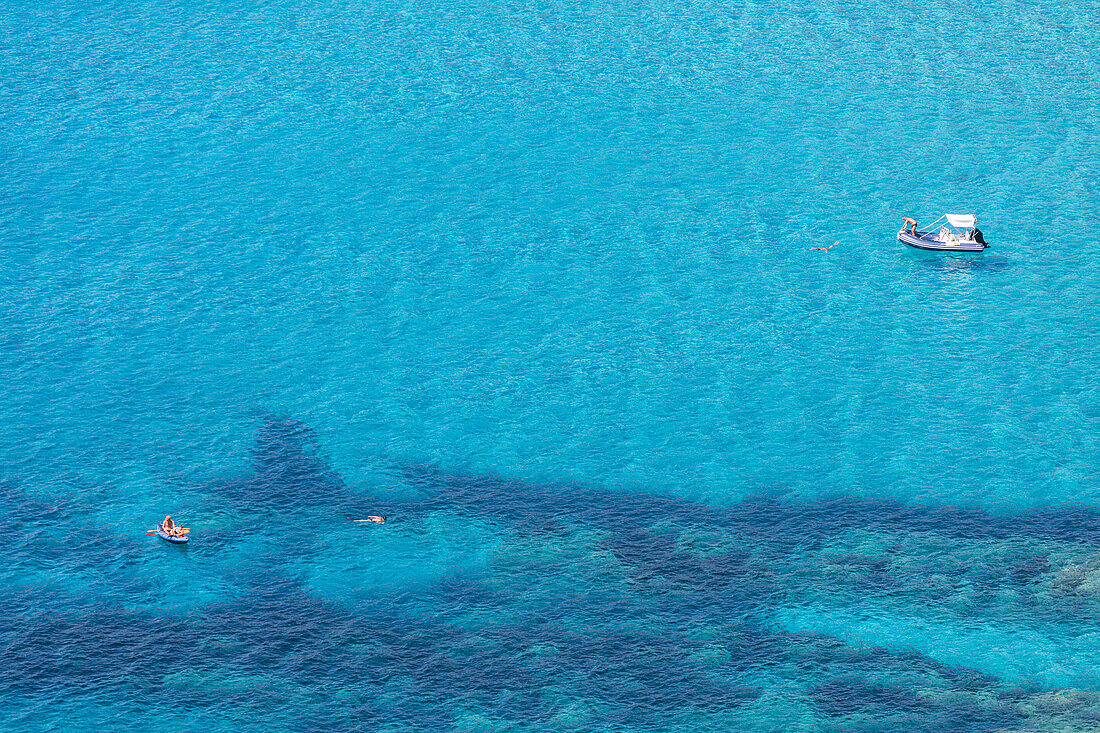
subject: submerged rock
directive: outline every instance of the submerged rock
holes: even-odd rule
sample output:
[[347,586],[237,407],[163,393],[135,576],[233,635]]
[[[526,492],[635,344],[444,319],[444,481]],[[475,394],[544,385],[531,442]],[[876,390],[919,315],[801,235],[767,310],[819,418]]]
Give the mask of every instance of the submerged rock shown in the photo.
[[1038,694],[1027,699],[1020,707],[1022,712],[1027,716],[1023,726],[1006,733],[1047,733],[1057,731],[1061,733],[1094,733],[1100,720],[1100,693],[1092,691],[1072,688]]
[[1050,584],[1053,592],[1064,594],[1100,594],[1100,552],[1088,557],[1081,563],[1068,565],[1058,572]]

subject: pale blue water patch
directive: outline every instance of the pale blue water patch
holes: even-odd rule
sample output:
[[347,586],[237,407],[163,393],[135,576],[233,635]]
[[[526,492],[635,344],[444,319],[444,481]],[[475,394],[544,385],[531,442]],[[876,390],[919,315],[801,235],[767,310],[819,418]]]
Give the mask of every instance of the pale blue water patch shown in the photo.
[[[1095,118],[1088,79],[1090,29],[1076,16],[1025,17],[1034,41],[1022,56],[1001,46],[997,9],[986,32],[939,33],[953,7],[882,16],[824,8],[811,11],[680,9],[669,17],[602,6],[509,9],[501,25],[487,9],[316,9],[298,21],[288,8],[243,6],[105,11],[102,26],[86,11],[10,19],[45,48],[38,63],[13,73],[8,118],[28,138],[13,146],[11,232],[22,241],[41,229],[40,297],[20,297],[42,323],[44,299],[63,291],[81,332],[57,322],[59,344],[86,343],[77,372],[46,350],[10,406],[50,403],[58,425],[120,397],[147,416],[113,452],[146,442],[135,458],[160,473],[189,411],[205,406],[202,423],[220,426],[194,450],[223,441],[255,403],[302,413],[337,446],[343,469],[371,472],[352,457],[384,439],[391,450],[496,470],[738,496],[737,482],[787,484],[804,493],[890,483],[900,495],[933,496],[945,487],[913,477],[910,466],[950,474],[961,459],[970,478],[945,488],[976,500],[1043,501],[1080,486],[1097,448],[1076,414],[1059,427],[1018,393],[1050,403],[1088,388],[1088,366],[1075,360],[1096,333],[1088,314],[1096,277],[1086,258]],[[901,211],[932,215],[949,206],[976,209],[993,224],[1010,266],[981,276],[926,275],[887,233]],[[1026,484],[967,458],[941,456],[936,435],[944,429],[976,441],[1001,432],[987,453],[1012,455],[1025,436],[1086,459],[1056,467],[1036,445],[1025,460],[1043,468]],[[46,167],[42,151],[65,113],[76,126]],[[42,391],[85,380],[79,409]],[[64,68],[65,88],[39,85],[28,69]],[[842,463],[898,465],[884,476],[831,467],[839,451]],[[769,457],[794,442],[803,448],[778,471]],[[827,262],[804,246],[845,238]],[[82,73],[62,61],[81,54],[95,61]],[[1041,332],[1023,338],[1016,323],[1046,323]],[[1069,231],[1085,241],[1059,247]],[[167,434],[156,441],[153,414]]]
[[303,559],[300,571],[304,576],[303,585],[319,597],[343,603],[367,602],[426,591],[439,583],[453,578],[482,577],[488,574],[487,564],[497,549],[508,540],[487,523],[463,517],[432,514],[419,521],[391,524],[391,531],[376,531],[380,528],[372,523],[343,523],[321,535],[319,553]]
[[907,647],[947,663],[977,669],[1017,683],[1029,683],[1055,688],[1094,687],[1100,639],[1094,625],[1066,628],[1056,635],[1048,629],[994,625],[989,625],[982,620],[965,620],[899,612],[898,608],[879,608],[869,606],[841,609],[809,608],[778,609],[776,615],[776,624],[788,631],[828,634],[856,645]]
[[[0,18],[0,482],[3,728],[78,720],[104,729],[157,713],[212,730],[247,730],[261,714],[266,730],[771,730],[989,730],[1091,725],[1100,706],[1091,648],[1097,602],[1100,268],[1096,263],[1100,120],[1097,13],[1088,3],[722,5],[678,3],[184,2],[12,5]],[[945,211],[975,213],[993,249],[968,258],[907,251],[893,240],[903,214],[929,221]],[[142,534],[169,511],[194,532],[187,550]],[[377,512],[392,518],[380,527],[346,521]]]

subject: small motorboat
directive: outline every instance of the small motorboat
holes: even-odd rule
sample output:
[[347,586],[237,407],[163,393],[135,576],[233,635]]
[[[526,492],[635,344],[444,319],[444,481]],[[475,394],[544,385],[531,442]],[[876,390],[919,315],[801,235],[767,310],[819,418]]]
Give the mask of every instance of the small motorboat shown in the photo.
[[[976,219],[974,215],[945,214],[928,226],[927,231],[919,231],[915,220],[903,216],[903,225],[897,235],[898,241],[909,246],[926,250],[962,252],[981,252],[988,246],[981,231],[976,227]],[[937,232],[935,225],[943,222]]]
[[180,535],[174,535],[169,533],[164,529],[162,524],[157,524],[156,529],[156,534],[162,539],[172,543],[189,543],[189,538],[188,534],[184,533]]

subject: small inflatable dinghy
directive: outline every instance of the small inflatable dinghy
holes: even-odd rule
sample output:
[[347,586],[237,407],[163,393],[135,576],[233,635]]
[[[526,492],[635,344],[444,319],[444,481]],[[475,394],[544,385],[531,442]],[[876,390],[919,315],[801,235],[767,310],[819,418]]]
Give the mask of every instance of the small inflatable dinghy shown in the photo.
[[[903,225],[897,235],[898,241],[909,246],[925,250],[965,252],[981,252],[988,246],[981,231],[976,225],[976,217],[972,215],[945,214],[931,224],[928,231],[918,231],[915,220],[903,216]],[[933,227],[942,220],[947,220],[937,231]]]
[[162,525],[158,524],[156,528],[156,534],[162,539],[172,543],[178,543],[180,544],[189,542],[189,535],[185,533],[181,535],[173,535],[164,530]]

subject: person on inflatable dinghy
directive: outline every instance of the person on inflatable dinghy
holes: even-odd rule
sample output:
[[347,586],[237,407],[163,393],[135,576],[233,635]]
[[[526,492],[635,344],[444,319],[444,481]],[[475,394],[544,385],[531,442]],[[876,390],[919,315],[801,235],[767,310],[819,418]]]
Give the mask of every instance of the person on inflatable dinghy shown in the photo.
[[167,515],[161,524],[162,531],[174,537],[183,537],[186,533],[183,528],[177,526],[172,519],[171,515]]

